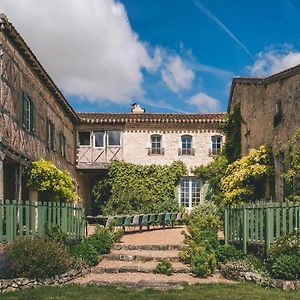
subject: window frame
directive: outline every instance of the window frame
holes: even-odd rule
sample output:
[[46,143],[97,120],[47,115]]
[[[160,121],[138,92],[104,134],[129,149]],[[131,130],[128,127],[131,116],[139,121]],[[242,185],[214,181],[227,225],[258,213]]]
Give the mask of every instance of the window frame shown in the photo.
[[[91,137],[92,133],[92,131],[87,130],[83,130],[81,131],[77,131],[77,146],[80,147],[92,147]],[[80,144],[80,133],[89,133],[89,144]]]
[[[181,155],[193,155],[193,136],[191,135],[182,135],[181,138]],[[188,146],[186,145],[190,144],[190,148],[186,147],[183,147],[184,143],[183,144],[183,139],[185,139],[188,138],[190,139],[190,143],[187,143],[186,141],[185,146]]]
[[[122,146],[122,131],[120,130],[107,130],[106,133],[107,136],[106,141],[107,143],[106,144],[107,148],[115,148],[113,147],[117,148]],[[120,133],[119,144],[117,145],[111,145],[109,142],[109,135],[110,137],[109,133],[111,132],[118,132]]]
[[26,92],[23,91],[22,94],[22,126],[24,130],[34,135],[36,132],[35,116],[36,112],[35,106],[33,101],[32,101],[31,97],[28,96]]
[[60,146],[59,144],[60,148],[59,146],[61,156],[64,158],[66,158],[66,138],[63,132],[61,130],[60,135]]
[[[195,176],[185,176],[180,178],[179,185],[179,205],[189,210],[193,209],[193,207],[200,205],[203,201],[201,191],[203,185],[199,177]],[[188,201],[182,201],[183,197],[182,196],[184,195],[186,200],[186,195],[188,195]],[[181,182],[185,182],[185,186],[183,187]],[[198,194],[198,198],[194,196],[195,193]],[[197,185],[195,186],[193,185],[196,181]],[[195,190],[196,187],[196,192]],[[198,200],[193,200],[196,199]]]
[[[150,137],[150,154],[153,155],[161,155],[163,154],[162,141],[162,135],[160,134],[152,134]],[[157,138],[159,138],[159,143],[158,141],[154,141],[152,140]],[[157,147],[153,147],[153,145],[157,145],[155,146]],[[159,146],[158,148],[157,146],[158,144]]]
[[55,129],[54,122],[52,122],[48,117],[47,120],[47,147],[48,149],[52,149],[54,152],[56,149],[56,144]]
[[[221,153],[223,142],[223,137],[220,135],[214,135],[212,136],[211,137],[211,153],[213,156],[218,155]],[[218,146],[219,144],[219,148],[214,149],[214,145]],[[217,140],[215,143],[214,139],[218,139]],[[219,138],[219,142],[218,140]]]
[[[96,130],[98,131],[94,131],[92,132],[93,138],[92,136],[93,142],[93,148],[98,149],[104,149],[106,145],[105,143],[106,139],[106,131],[104,130]],[[102,142],[103,146],[96,146],[96,133],[98,132],[102,132],[103,134]]]

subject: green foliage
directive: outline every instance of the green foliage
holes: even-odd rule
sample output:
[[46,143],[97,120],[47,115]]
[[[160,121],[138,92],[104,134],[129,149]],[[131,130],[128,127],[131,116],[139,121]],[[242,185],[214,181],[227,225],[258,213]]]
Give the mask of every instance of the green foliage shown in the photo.
[[299,201],[300,201],[300,129],[298,129],[293,137],[288,143],[289,155],[288,153],[287,158],[288,162],[287,163],[288,167],[282,177],[283,177],[285,184],[286,189],[284,189],[288,192],[286,196],[288,200]]
[[241,125],[243,121],[241,115],[240,107],[239,105],[234,107],[231,113],[227,114],[227,116],[225,122],[221,124],[220,129],[225,133],[226,139],[226,143],[223,149],[225,156],[229,162],[230,164],[241,157]]
[[108,178],[106,182],[97,184],[93,191],[96,201],[102,197],[104,192],[108,195],[103,186],[110,187],[110,196],[107,202],[101,209],[101,213],[109,215],[142,213],[146,211],[149,213],[154,212],[175,211],[179,209],[176,198],[175,189],[181,176],[187,173],[187,169],[181,161],[173,162],[170,166],[152,165],[146,166],[133,164],[122,161],[115,160],[110,163],[108,173]]
[[27,183],[27,187],[29,187],[40,192],[41,192],[42,201],[67,202],[72,202],[78,200],[79,198],[76,192],[75,183],[69,172],[58,169],[52,162],[43,160],[32,162],[26,171]]
[[220,156],[216,156],[212,162],[205,166],[199,166],[193,170],[194,174],[198,176],[204,182],[208,183],[209,187],[206,196],[206,200],[211,201],[215,203],[220,205],[223,199],[223,193],[221,189],[221,179],[225,174],[228,164],[227,158],[223,155],[218,155]]
[[192,270],[193,273],[200,277],[206,278],[212,274],[216,266],[216,260],[215,253],[213,252],[209,253],[205,251],[201,253],[200,253],[193,257],[191,264]]
[[106,204],[107,200],[111,197],[111,186],[108,178],[101,178],[94,187],[92,191],[92,198],[93,198],[91,202],[92,208],[92,215],[99,215],[101,212],[102,207]]
[[62,231],[59,225],[54,225],[56,226],[50,226],[52,227],[47,226],[45,232],[46,239],[53,240],[62,244],[66,245],[67,241],[67,234],[63,232]]
[[99,261],[99,255],[95,247],[87,240],[84,241],[84,242],[71,246],[69,250],[71,255],[77,259],[81,260],[82,261],[91,266],[92,266],[96,265]]
[[113,231],[111,234],[112,241],[113,243],[117,243],[121,242],[121,240],[125,233],[124,229],[120,229],[116,231]]
[[226,245],[221,245],[217,248],[216,253],[216,258],[218,263],[223,263],[228,261],[239,260],[243,258],[244,256],[243,252],[232,245],[228,244],[224,244]]
[[91,244],[96,250],[98,254],[105,254],[109,253],[112,246],[113,241],[112,240],[112,234],[108,229],[104,228],[98,228],[96,232],[94,234],[87,238],[88,239],[84,242]]
[[53,240],[48,240],[36,237],[37,238],[22,238],[11,241],[8,247],[8,255],[11,262],[11,268],[10,272],[12,277],[23,277],[40,279],[41,278],[49,278],[66,272],[70,267],[71,262],[69,254],[63,245]]
[[154,270],[154,273],[160,274],[164,274],[170,276],[174,271],[173,267],[170,261],[166,259],[163,259],[163,260],[159,262]]
[[300,256],[295,254],[283,254],[281,255],[275,259],[271,267],[271,273],[274,278],[277,278],[285,280],[296,280],[300,278]]
[[179,256],[180,260],[186,264],[191,264],[192,261],[194,257],[195,257],[202,254],[202,253],[206,251],[205,246],[207,245],[200,245],[196,243],[192,240],[188,240],[187,242],[186,240],[187,245],[188,246],[184,248],[179,252]]
[[224,195],[224,203],[228,205],[237,204],[242,204],[246,202],[253,201],[264,196],[265,181],[272,176],[274,172],[273,167],[273,162],[271,150],[268,147],[262,146],[257,150],[252,149],[248,155],[230,164],[226,171],[226,175],[221,180],[221,185]]

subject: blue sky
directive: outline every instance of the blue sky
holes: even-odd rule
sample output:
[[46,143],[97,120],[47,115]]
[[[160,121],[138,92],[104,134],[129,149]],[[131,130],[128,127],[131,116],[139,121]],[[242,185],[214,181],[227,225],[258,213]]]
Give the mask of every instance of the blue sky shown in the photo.
[[1,0],[0,10],[6,13],[63,92],[76,111],[107,111],[118,112],[129,111],[130,103],[137,102],[151,112],[213,112],[226,110],[232,76],[267,76],[300,63],[299,41],[300,17],[300,1],[292,0],[256,0],[248,1],[228,0],[224,1],[198,0],[63,0],[44,0],[39,3],[33,0]]

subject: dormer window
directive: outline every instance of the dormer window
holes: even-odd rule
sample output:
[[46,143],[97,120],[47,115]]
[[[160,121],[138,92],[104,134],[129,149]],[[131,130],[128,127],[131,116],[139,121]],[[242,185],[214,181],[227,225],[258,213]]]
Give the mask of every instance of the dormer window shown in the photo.
[[188,135],[185,135],[181,137],[181,148],[179,148],[179,155],[195,155],[195,152],[193,148],[192,147],[192,136]]
[[163,155],[164,153],[164,149],[160,146],[162,146],[161,140],[162,142],[162,137],[163,136],[155,134],[157,135],[151,135],[151,148],[148,149],[148,155]]

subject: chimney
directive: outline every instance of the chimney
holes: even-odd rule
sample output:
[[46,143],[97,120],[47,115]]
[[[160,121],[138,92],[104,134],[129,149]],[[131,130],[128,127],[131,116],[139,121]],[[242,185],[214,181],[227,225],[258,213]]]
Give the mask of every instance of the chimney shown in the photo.
[[131,106],[131,112],[135,114],[141,114],[145,113],[145,109],[140,106],[139,104],[135,103],[134,102]]

